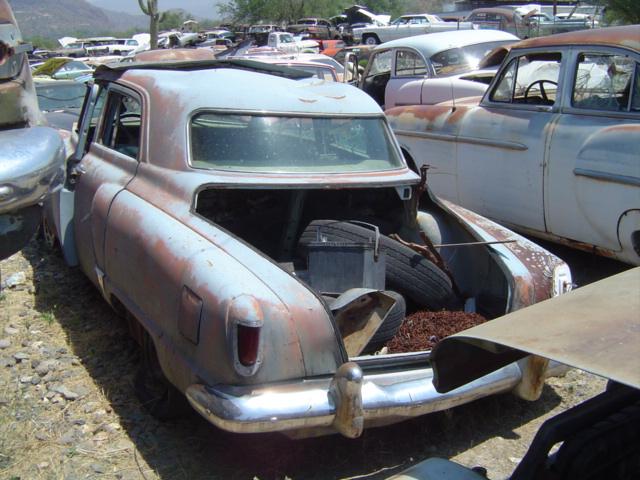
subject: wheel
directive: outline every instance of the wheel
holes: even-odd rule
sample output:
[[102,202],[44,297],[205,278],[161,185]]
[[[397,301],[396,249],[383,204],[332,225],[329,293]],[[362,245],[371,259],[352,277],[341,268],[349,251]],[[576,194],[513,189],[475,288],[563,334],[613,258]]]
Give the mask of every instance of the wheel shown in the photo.
[[186,399],[167,379],[161,369],[154,343],[148,332],[144,331],[142,341],[142,357],[140,366],[135,379],[135,388],[136,394],[144,407],[151,415],[160,420],[168,420],[182,417],[190,410]]
[[362,353],[372,353],[379,350],[390,340],[394,337],[402,324],[406,315],[406,303],[402,295],[396,292],[390,291],[385,291],[385,293],[395,298],[396,303],[389,312],[383,323],[376,332],[364,349]]
[[363,42],[366,45],[376,45],[380,43],[376,35],[368,35],[364,37]]
[[539,85],[541,99],[548,104],[550,101],[545,90],[544,86],[545,82],[557,87],[557,82],[541,79],[542,80],[537,80],[530,84],[525,90],[524,99],[528,101],[529,94],[531,90],[535,85]]
[[[425,308],[430,310],[455,309],[459,307],[460,302],[453,290],[449,277],[433,263],[411,249],[397,242],[385,235],[380,235],[380,246],[386,257],[386,288],[401,294],[417,308]],[[320,226],[322,234],[330,241],[368,242],[373,240],[374,234],[371,230],[345,221],[338,222],[331,220],[315,220],[308,225],[299,239],[298,248],[299,255],[306,259],[307,251],[306,246],[317,239],[317,231]]]

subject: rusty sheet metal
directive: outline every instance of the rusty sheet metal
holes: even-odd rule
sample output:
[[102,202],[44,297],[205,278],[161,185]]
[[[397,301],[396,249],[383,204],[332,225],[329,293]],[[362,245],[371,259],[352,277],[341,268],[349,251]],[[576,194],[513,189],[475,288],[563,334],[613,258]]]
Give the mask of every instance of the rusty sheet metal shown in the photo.
[[10,7],[7,0],[0,0],[0,23],[8,23],[17,24],[17,23]]
[[215,56],[213,51],[205,48],[176,48],[172,49],[162,49],[150,50],[138,53],[134,57],[136,61],[152,62],[165,61],[184,61],[207,60],[214,60]]
[[541,47],[552,47],[570,45],[590,45],[615,46],[627,48],[640,53],[640,25],[625,26],[590,29],[533,38],[525,40],[513,45],[512,49],[536,48]]
[[445,339],[434,349],[432,357],[435,373],[434,383],[439,391],[449,391],[514,360],[525,352],[557,361],[633,387],[640,388],[640,369],[637,362],[640,357],[640,266],[633,269],[578,289],[568,294],[545,301],[530,307],[504,316]]
[[553,286],[552,278],[554,268],[563,264],[563,261],[540,246],[496,223],[456,204],[439,199],[451,212],[464,219],[477,231],[481,230],[484,235],[483,240],[492,239],[504,243],[488,246],[499,255],[500,261],[505,262],[510,260],[502,252],[508,252],[525,268],[520,268],[512,262],[508,264],[509,269],[513,274],[511,309],[515,310],[550,298],[553,294],[551,290]]

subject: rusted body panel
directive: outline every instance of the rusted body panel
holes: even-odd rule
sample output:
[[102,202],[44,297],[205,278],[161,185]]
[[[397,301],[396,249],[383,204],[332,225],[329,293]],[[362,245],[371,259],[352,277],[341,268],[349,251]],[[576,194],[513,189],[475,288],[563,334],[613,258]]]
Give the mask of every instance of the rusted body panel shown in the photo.
[[64,177],[62,166],[64,159],[63,142],[54,130],[44,126],[45,120],[39,108],[26,53],[30,47],[24,43],[11,9],[6,0],[0,0],[0,259],[9,256],[22,248],[36,231],[40,214],[40,202],[48,195],[60,187]]
[[[640,355],[640,296],[637,289],[640,284],[640,267],[577,289],[565,296],[548,300],[447,338],[433,352],[436,375],[436,385],[439,391],[445,391],[463,384],[475,378],[474,374],[481,375],[513,360],[509,350],[519,356],[531,354],[560,362],[636,388],[640,388],[640,372],[635,361]],[[477,366],[475,372],[465,367],[470,364]],[[459,362],[462,358],[466,359],[464,365]]]
[[610,27],[591,30],[584,30],[528,39],[518,43],[517,48],[525,49],[528,48],[550,48],[558,46],[584,45],[587,44],[600,46],[623,47],[636,52],[640,52],[640,25],[629,25],[631,26]]
[[[432,106],[409,106],[390,109],[386,113],[403,149],[417,165],[427,164],[433,167],[430,185],[434,193],[520,231],[633,264],[640,264],[640,172],[637,159],[637,139],[640,132],[640,115],[636,106],[640,95],[637,72],[640,67],[637,39],[640,35],[640,26],[629,26],[592,30],[523,41],[513,45],[496,78],[483,98]],[[517,83],[511,101],[499,100],[499,89],[509,67],[517,59],[535,58],[539,54],[555,56],[557,63],[539,59],[540,69],[521,67],[523,85]],[[553,98],[526,98],[541,83],[553,90]]]
[[[339,432],[351,438],[360,435],[365,425],[379,425],[457,405],[481,396],[513,389],[522,377],[520,366],[512,365],[455,393],[441,396],[433,390],[425,352],[411,353],[403,361],[409,366],[399,369],[393,356],[376,356],[376,373],[367,372],[358,358],[349,358],[340,321],[349,322],[336,305],[375,309],[376,321],[386,316],[396,301],[383,291],[359,288],[342,292],[322,292],[312,288],[298,245],[308,222],[322,219],[359,220],[391,224],[409,243],[417,240],[422,222],[425,233],[450,242],[479,241],[516,242],[487,248],[483,245],[456,256],[464,261],[450,265],[465,297],[494,298],[490,311],[498,315],[553,295],[564,263],[498,226],[453,205],[431,199],[422,180],[402,162],[399,150],[380,109],[365,94],[347,85],[294,81],[230,67],[202,69],[192,63],[188,66],[129,67],[101,73],[88,98],[88,117],[102,94],[108,107],[123,97],[140,107],[117,123],[109,117],[118,109],[106,108],[95,126],[81,118],[79,137],[71,139],[77,150],[70,158],[71,179],[60,198],[73,197],[71,212],[61,204],[55,224],[59,231],[73,229],[79,265],[110,303],[124,309],[140,328],[138,338],[149,334],[162,371],[170,383],[186,394],[193,407],[214,424],[236,432],[285,431],[316,433]],[[210,168],[195,168],[191,153],[191,118],[204,110],[237,114],[222,122],[227,127],[245,117],[313,118],[321,126],[329,119],[375,120],[389,140],[390,160],[362,172],[339,165],[332,171],[264,169],[237,171],[212,163]],[[137,150],[117,144],[122,139],[109,137],[113,123],[138,135]],[[283,232],[272,241],[254,236],[253,232]],[[334,157],[309,151],[320,162]],[[62,216],[64,212],[73,219],[65,228]],[[295,200],[310,197],[309,205]]]

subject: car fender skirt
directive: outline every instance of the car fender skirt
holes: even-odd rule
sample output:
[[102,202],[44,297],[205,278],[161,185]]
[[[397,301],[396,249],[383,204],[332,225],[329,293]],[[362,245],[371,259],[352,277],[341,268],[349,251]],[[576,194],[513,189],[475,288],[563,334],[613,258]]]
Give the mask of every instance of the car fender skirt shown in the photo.
[[342,365],[333,377],[310,379],[259,386],[237,386],[193,384],[187,388],[186,395],[192,406],[210,422],[221,429],[238,433],[282,432],[293,433],[298,430],[302,436],[339,432],[350,438],[358,437],[365,426],[389,424],[428,413],[448,409],[489,395],[512,390],[521,380],[522,374],[518,365],[514,363],[450,392],[443,394],[437,393],[432,383],[433,373],[432,368],[426,368],[365,375],[356,363],[349,362]]

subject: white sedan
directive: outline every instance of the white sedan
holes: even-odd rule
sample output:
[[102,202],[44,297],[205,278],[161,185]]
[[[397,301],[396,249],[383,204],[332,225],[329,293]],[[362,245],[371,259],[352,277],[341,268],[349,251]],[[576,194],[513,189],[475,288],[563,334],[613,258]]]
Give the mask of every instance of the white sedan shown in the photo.
[[506,46],[518,41],[517,37],[509,33],[497,30],[468,30],[427,34],[395,40],[375,47],[358,86],[386,109],[402,105],[435,104],[452,98],[482,95],[495,74],[495,69],[476,71],[485,55],[497,47]]

